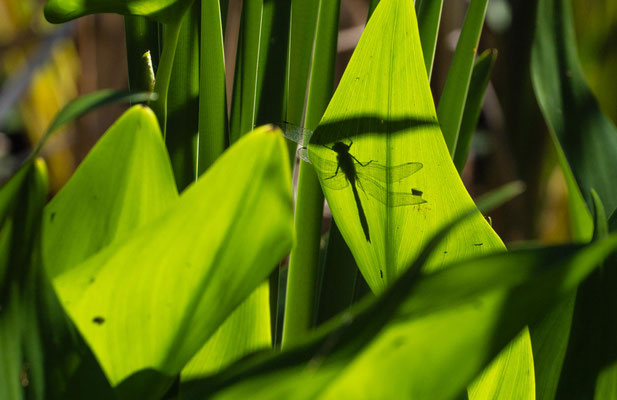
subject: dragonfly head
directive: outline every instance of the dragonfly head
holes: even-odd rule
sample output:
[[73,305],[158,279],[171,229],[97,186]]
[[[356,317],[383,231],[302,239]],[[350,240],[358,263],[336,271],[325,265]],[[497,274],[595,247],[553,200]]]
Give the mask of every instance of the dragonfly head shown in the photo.
[[351,146],[351,144],[348,145],[342,142],[335,142],[331,149],[337,153],[348,153]]

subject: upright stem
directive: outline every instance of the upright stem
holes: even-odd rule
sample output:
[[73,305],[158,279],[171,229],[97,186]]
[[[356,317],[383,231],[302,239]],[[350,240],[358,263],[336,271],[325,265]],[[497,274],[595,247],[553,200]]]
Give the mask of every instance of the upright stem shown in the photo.
[[158,65],[159,59],[159,50],[158,23],[141,16],[125,16],[125,28],[127,55],[129,88],[132,92],[150,91],[154,91],[154,68]]
[[164,138],[166,137],[167,107],[167,101],[169,85],[179,34],[183,19],[182,15],[178,20],[170,23],[165,26],[163,32],[163,49],[154,87],[155,92],[158,94],[158,99],[149,104],[157,116]]
[[[283,349],[302,339],[314,325],[319,291],[321,284],[318,279],[321,232],[324,198],[318,178],[312,165],[301,160],[300,166],[294,230],[296,242],[290,256],[289,270],[282,345]],[[334,69],[337,51],[337,36],[340,2],[333,0],[322,0],[319,5],[313,50],[313,59],[311,65],[305,124],[308,129],[315,129],[320,121],[332,95],[334,76]]]

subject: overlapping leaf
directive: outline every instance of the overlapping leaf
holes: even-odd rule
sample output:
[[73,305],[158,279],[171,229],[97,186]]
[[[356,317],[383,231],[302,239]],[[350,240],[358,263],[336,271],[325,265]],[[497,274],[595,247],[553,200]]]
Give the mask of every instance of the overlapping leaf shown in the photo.
[[[407,287],[398,286],[396,290],[402,301],[396,312],[396,318],[387,324],[370,345],[358,353],[358,345],[375,333],[369,327],[376,324],[384,307],[367,307],[366,311],[341,317],[338,323],[340,327],[331,334],[264,361],[250,361],[204,382],[204,388],[214,388],[219,394],[213,398],[231,399],[246,396],[259,399],[294,398],[302,399],[351,397],[360,399],[381,398],[416,398],[455,399],[477,372],[525,326],[539,317],[557,301],[572,290],[609,254],[617,247],[617,237],[612,236],[608,239],[587,246],[571,245],[548,248],[531,248],[479,257],[421,277]],[[527,394],[510,385],[510,398],[520,398]],[[379,302],[394,298],[396,292],[389,290]],[[478,395],[491,393],[485,392],[471,392]]]
[[[454,167],[437,121],[421,48],[413,4],[402,0],[383,0],[375,10],[319,127],[310,139],[308,155],[315,167],[334,217],[364,276],[374,292],[381,293],[413,259],[428,237],[446,222],[473,205]],[[503,243],[478,212],[453,232],[430,261],[426,269],[433,270],[451,262],[487,252],[503,250]],[[493,366],[503,374],[515,377],[521,365],[504,359]],[[532,361],[526,333],[517,350],[525,354],[524,370],[529,369]],[[342,165],[341,155],[354,167],[352,173]],[[523,383],[530,391],[533,384],[528,380]]]
[[[170,383],[162,377],[176,375],[241,301],[253,291],[290,247],[291,211],[289,170],[283,138],[265,128],[244,140],[232,149],[176,202],[171,171],[154,115],[147,109],[136,107],[126,113],[102,139],[76,173],[74,179],[46,209],[46,233],[52,238],[68,230],[76,222],[64,212],[73,207],[84,221],[105,210],[109,211],[110,223],[99,227],[100,234],[85,232],[74,237],[83,242],[74,253],[62,256],[59,243],[47,243],[45,247],[49,274],[63,304],[92,348],[114,387],[124,380],[117,390],[126,397],[140,392],[160,395]],[[100,247],[108,236],[114,238],[107,247],[80,263],[61,262],[62,258],[75,260],[98,250],[89,245],[91,239]],[[75,194],[91,191],[91,198],[80,208],[76,203]],[[244,243],[243,252],[234,251],[231,243]],[[107,181],[122,170],[125,178]],[[124,160],[117,155],[120,148],[127,149]],[[106,166],[111,171],[106,175],[100,173]]]

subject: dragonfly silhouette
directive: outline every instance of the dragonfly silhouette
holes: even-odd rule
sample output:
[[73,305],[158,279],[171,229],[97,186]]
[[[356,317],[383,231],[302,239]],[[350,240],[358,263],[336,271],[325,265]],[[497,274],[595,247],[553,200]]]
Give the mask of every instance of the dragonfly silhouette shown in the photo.
[[422,191],[413,188],[408,192],[392,192],[387,189],[387,182],[398,182],[416,173],[424,166],[420,162],[411,162],[388,167],[371,160],[363,163],[350,153],[353,141],[348,144],[338,140],[330,147],[323,145],[322,146],[336,153],[336,162],[322,158],[314,152],[307,154],[306,144],[313,132],[288,123],[282,123],[281,126],[286,137],[302,145],[298,152],[299,156],[304,160],[313,164],[320,174],[322,185],[334,190],[341,190],[351,186],[358,212],[360,221],[366,240],[370,243],[370,233],[366,216],[359,194],[358,188],[368,195],[385,205],[391,207],[415,205],[427,202],[422,197]]

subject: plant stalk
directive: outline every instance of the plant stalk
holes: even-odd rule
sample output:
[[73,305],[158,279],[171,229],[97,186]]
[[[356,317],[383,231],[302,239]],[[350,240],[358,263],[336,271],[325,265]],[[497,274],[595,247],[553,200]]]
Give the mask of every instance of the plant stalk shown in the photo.
[[158,94],[158,99],[149,104],[157,116],[161,130],[165,139],[166,137],[167,107],[167,100],[169,87],[175,54],[178,42],[179,35],[184,13],[179,19],[164,26],[163,33],[163,49],[154,87],[155,92]]

